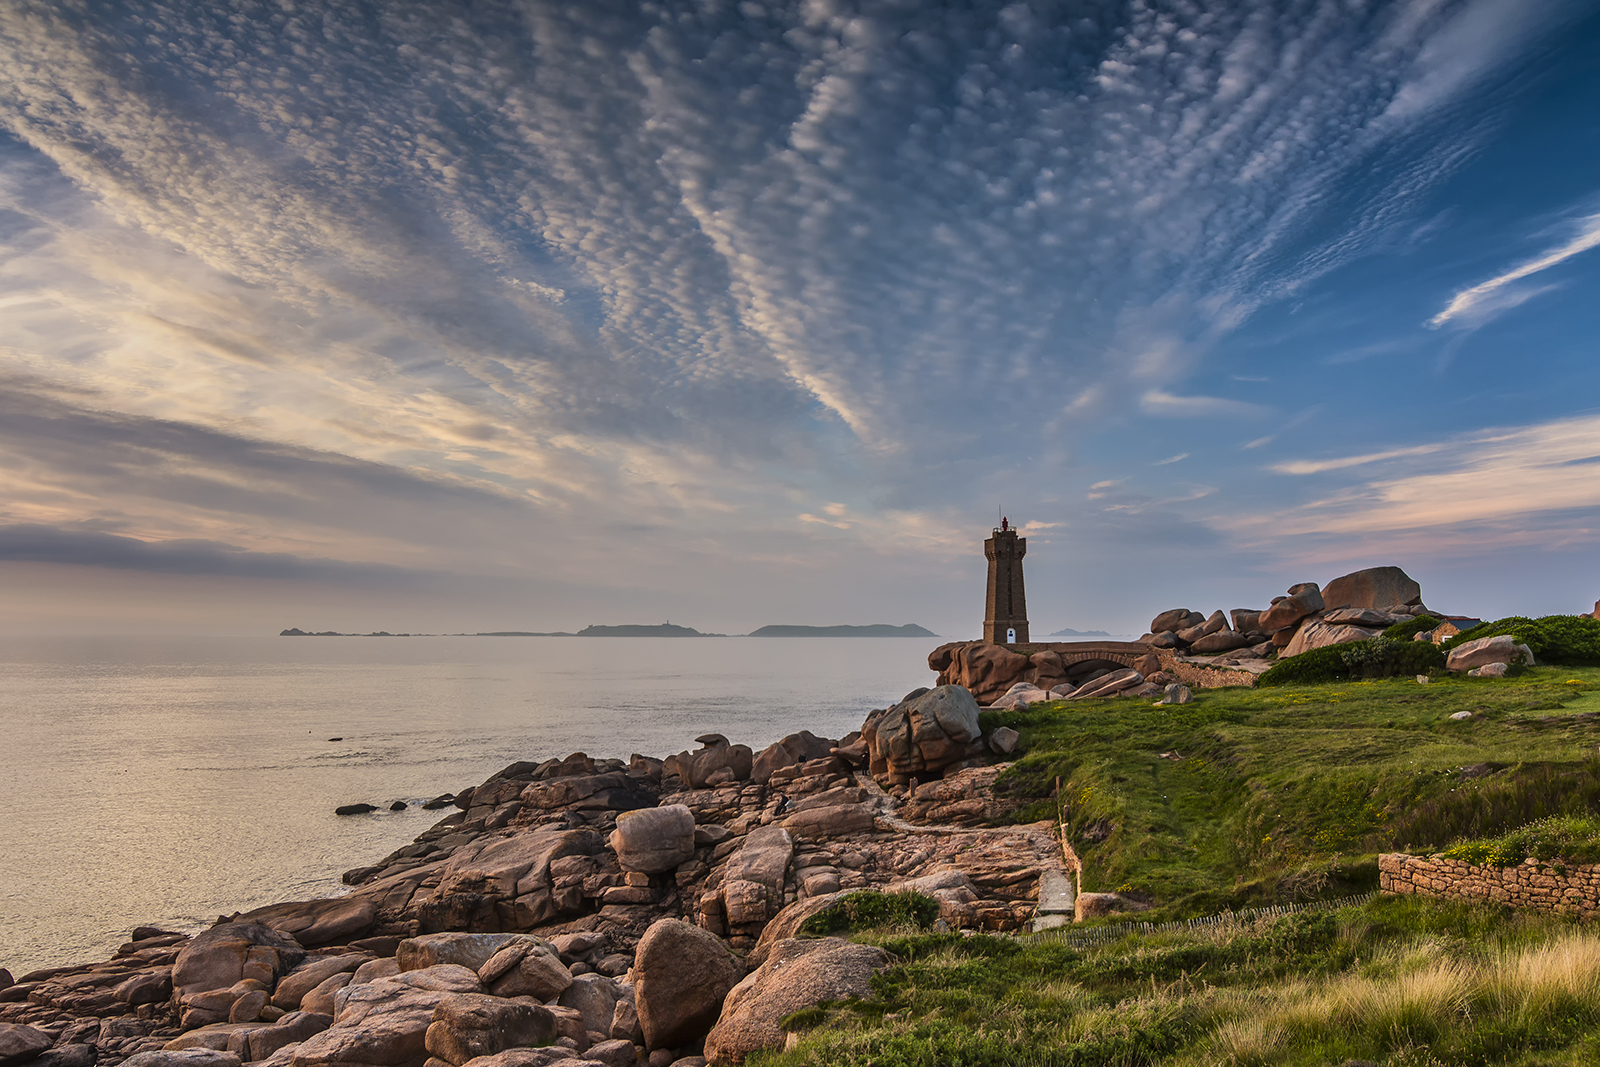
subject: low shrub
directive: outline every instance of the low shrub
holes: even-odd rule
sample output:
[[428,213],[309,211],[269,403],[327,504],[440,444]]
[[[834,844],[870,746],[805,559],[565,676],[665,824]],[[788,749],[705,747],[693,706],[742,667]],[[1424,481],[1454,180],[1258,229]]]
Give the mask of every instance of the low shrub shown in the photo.
[[1512,635],[1520,643],[1528,645],[1538,663],[1568,666],[1600,666],[1600,619],[1581,615],[1553,615],[1533,619],[1522,617],[1509,617],[1484,624],[1451,638],[1442,647],[1447,651],[1472,640],[1506,634]]
[[1511,867],[1531,858],[1545,862],[1564,860],[1584,864],[1600,862],[1600,819],[1590,816],[1551,816],[1525,825],[1497,838],[1462,842],[1440,852],[1439,856],[1460,860],[1482,866]]
[[804,921],[800,929],[801,935],[821,937],[871,929],[916,927],[926,929],[938,918],[939,902],[924,894],[912,891],[884,893],[871,889],[847,894]]
[[1385,629],[1381,636],[1389,640],[1400,641],[1412,641],[1416,634],[1430,631],[1437,627],[1442,621],[1432,616],[1422,615],[1402,623],[1398,623]]
[[1399,641],[1380,636],[1368,640],[1310,650],[1278,663],[1260,676],[1257,686],[1300,685],[1429,673],[1444,668],[1445,654],[1430,642]]

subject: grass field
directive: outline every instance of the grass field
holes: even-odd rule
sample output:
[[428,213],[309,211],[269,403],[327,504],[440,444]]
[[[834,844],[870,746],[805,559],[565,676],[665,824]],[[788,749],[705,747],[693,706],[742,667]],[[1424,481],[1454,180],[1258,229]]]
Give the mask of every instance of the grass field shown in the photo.
[[877,980],[874,998],[799,1012],[786,1023],[799,1039],[793,1048],[747,1060],[752,1066],[851,1065],[902,1067],[1209,1065],[1312,1065],[1361,1063],[1403,1067],[1575,1065],[1600,1062],[1600,935],[1560,918],[1404,898],[1379,898],[1363,906],[1180,934],[1128,937],[1097,949],[1075,950],[1049,940],[878,930],[855,935],[885,947],[901,962]]
[[1200,690],[1190,705],[1158,707],[1139,699],[1054,703],[1019,712],[986,713],[984,725],[1019,728],[1022,754],[999,783],[1018,803],[1017,822],[1062,815],[1085,866],[1084,889],[1130,893],[1153,906],[1132,918],[1160,921],[1255,905],[1326,899],[1326,906],[1277,918],[1123,937],[1080,949],[1050,934],[1018,938],[933,933],[912,927],[861,929],[861,924],[926,921],[932,911],[888,900],[835,911],[826,925],[886,947],[899,962],[877,980],[873,998],[806,1010],[789,1019],[793,1048],[751,1060],[753,1067],[913,1067],[1382,1064],[1386,1067],[1525,1067],[1600,1063],[1600,933],[1569,918],[1413,898],[1382,897],[1342,907],[1330,900],[1374,889],[1379,851],[1460,849],[1504,858],[1560,847],[1600,849],[1600,669],[1537,668],[1512,679],[1387,680],[1265,689]]
[[1016,821],[1054,817],[1059,807],[1085,868],[1085,890],[1126,892],[1152,904],[1151,919],[1181,918],[1235,907],[1345,895],[1375,888],[1377,852],[1440,848],[1465,840],[1497,837],[1542,817],[1600,812],[1600,668],[1539,668],[1510,679],[1387,680],[1265,689],[1198,690],[1188,706],[1156,706],[1138,698],[1048,704],[1020,712],[985,713],[985,728],[1005,724],[1021,731],[1021,756],[999,785],[1021,804]]

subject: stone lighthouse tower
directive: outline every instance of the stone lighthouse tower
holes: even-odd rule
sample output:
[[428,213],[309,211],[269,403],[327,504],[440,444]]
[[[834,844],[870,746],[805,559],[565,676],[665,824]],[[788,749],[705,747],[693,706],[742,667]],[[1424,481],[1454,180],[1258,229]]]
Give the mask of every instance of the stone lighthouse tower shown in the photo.
[[983,637],[984,641],[996,644],[1008,644],[1029,641],[1022,564],[1026,549],[1026,539],[1020,538],[1003,517],[1002,524],[984,544],[985,554],[988,561],[988,580]]

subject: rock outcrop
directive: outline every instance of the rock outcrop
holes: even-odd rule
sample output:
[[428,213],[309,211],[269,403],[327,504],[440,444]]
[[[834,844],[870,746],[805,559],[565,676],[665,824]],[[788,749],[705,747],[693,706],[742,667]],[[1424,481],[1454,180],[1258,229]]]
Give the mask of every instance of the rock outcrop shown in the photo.
[[1287,596],[1277,599],[1257,617],[1262,631],[1270,634],[1290,628],[1304,619],[1321,611],[1325,605],[1319,587],[1314,583],[1303,583],[1290,587]]
[[1322,590],[1325,606],[1330,609],[1347,607],[1390,610],[1398,606],[1412,606],[1421,604],[1421,586],[1399,567],[1388,566],[1366,569],[1342,576],[1333,580]]
[[480,1056],[494,1055],[508,1049],[550,1044],[556,1037],[555,1017],[547,1008],[520,1000],[510,1000],[495,996],[468,993],[447,996],[436,1005],[425,1033],[425,1049],[431,1056],[458,1067]]
[[[977,704],[965,689],[917,690],[862,731],[837,740],[796,732],[745,761],[746,748],[707,734],[698,750],[667,759],[595,760],[579,752],[560,760],[514,764],[475,787],[452,792],[454,810],[410,844],[345,876],[353,891],[329,901],[291,902],[236,915],[195,936],[141,928],[111,961],[0,979],[0,1037],[18,1063],[46,1055],[40,1067],[108,1067],[140,1055],[154,1067],[544,1067],[575,1056],[624,1067],[646,1058],[693,1056],[744,972],[734,951],[759,965],[793,915],[862,888],[916,887],[938,900],[941,920],[954,927],[1015,931],[1032,921],[1042,877],[1062,875],[1062,851],[1048,824],[995,827],[1018,803],[996,794],[997,756],[1017,748],[1017,730],[979,734]],[[775,987],[764,989],[725,1030],[730,1048],[763,1028]],[[885,784],[867,773],[876,760]]]
[[1000,696],[1019,680],[1037,682],[1037,678],[1027,678],[1030,665],[1029,657],[1004,646],[981,642],[958,642],[941,646],[931,653],[928,660],[929,668],[939,673],[939,685],[956,685],[966,689],[978,700],[988,702]]
[[715,1067],[741,1063],[747,1054],[763,1049],[781,1049],[785,1038],[778,1021],[796,1011],[828,1001],[871,996],[871,976],[889,965],[888,953],[877,947],[851,943],[839,937],[813,940],[784,939],[770,949],[764,962],[728,993],[719,1019],[705,1040],[705,1057]]
[[234,1003],[251,992],[269,990],[304,957],[304,950],[293,938],[258,924],[232,921],[199,934],[178,952],[171,974],[174,998],[185,1029],[208,1024],[227,1022]]
[[1535,661],[1531,650],[1526,644],[1519,644],[1512,635],[1498,635],[1464,642],[1449,652],[1445,667],[1451,671],[1464,671],[1492,664],[1513,665],[1533,665]]
[[7,1067],[32,1059],[52,1046],[53,1037],[33,1027],[14,1023],[0,1023],[0,1065]]
[[686,806],[678,804],[627,812],[618,816],[610,843],[623,870],[648,874],[659,874],[676,868],[693,856],[695,823],[694,815]]
[[913,779],[943,775],[945,769],[981,755],[979,707],[972,693],[962,686],[943,685],[869,716],[861,730],[868,747],[870,771],[880,783],[902,785]]
[[[1241,668],[1255,674],[1266,669],[1273,658],[1287,658],[1312,649],[1369,639],[1391,626],[1427,612],[1421,603],[1421,587],[1398,567],[1377,567],[1334,578],[1325,588],[1310,582],[1296,584],[1264,608],[1234,608],[1228,614],[1225,624],[1220,610],[1205,618],[1185,607],[1161,612],[1152,619],[1151,632],[1140,639],[1155,649],[1167,649],[1176,654],[1176,662]],[[1163,669],[1172,674],[1172,664],[1164,661]],[[1191,676],[1184,681],[1199,682],[1200,678]]]
[[653,924],[639,943],[635,964],[636,1009],[647,1048],[675,1048],[703,1037],[717,1021],[725,998],[742,976],[741,966],[721,939],[698,927],[676,919],[663,919]]

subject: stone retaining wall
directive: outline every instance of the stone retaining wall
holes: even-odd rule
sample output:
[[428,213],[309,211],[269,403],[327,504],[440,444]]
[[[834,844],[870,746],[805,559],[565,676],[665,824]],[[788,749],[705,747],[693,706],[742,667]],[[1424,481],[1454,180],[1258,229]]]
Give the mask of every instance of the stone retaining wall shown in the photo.
[[1499,903],[1538,910],[1574,912],[1586,918],[1600,913],[1600,865],[1556,865],[1528,859],[1518,866],[1504,868],[1479,866],[1459,860],[1438,857],[1426,858],[1400,854],[1384,854],[1379,857],[1380,888],[1384,893],[1421,895],[1443,899]]
[[1206,667],[1182,661],[1170,650],[1156,650],[1162,666],[1162,670],[1191,688],[1214,688],[1238,686],[1251,687],[1256,685],[1257,675],[1249,670]]

